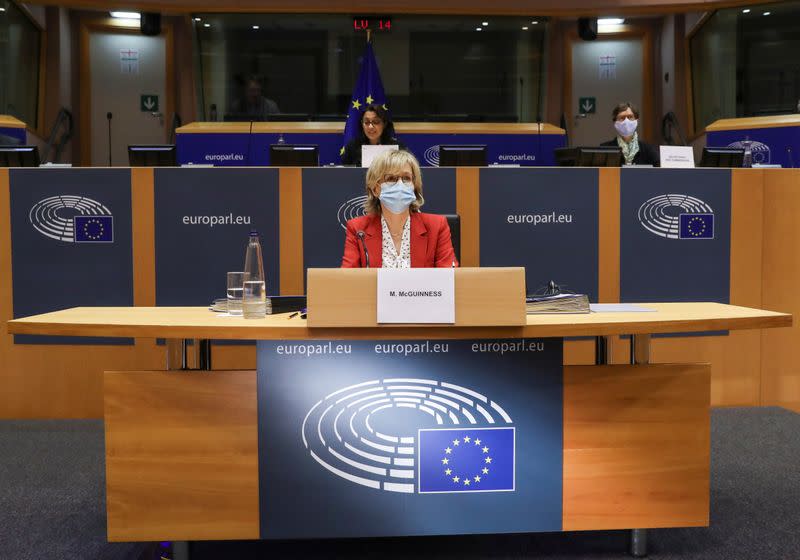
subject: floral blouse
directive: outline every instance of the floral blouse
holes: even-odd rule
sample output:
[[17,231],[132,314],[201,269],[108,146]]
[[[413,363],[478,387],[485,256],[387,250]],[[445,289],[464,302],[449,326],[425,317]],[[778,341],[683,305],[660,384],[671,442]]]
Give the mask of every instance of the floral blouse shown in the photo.
[[382,215],[381,219],[382,229],[382,268],[411,268],[410,247],[410,216],[406,221],[403,227],[399,253],[397,252],[387,223]]

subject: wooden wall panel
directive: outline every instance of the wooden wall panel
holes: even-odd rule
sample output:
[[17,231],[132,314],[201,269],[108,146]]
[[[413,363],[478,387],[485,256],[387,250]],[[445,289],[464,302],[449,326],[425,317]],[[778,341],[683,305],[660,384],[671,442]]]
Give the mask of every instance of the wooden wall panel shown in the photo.
[[[102,372],[107,369],[155,369],[163,366],[162,350],[147,341],[137,341],[136,346],[100,346],[14,345],[12,336],[7,333],[6,321],[13,317],[10,215],[10,202],[7,169],[0,169],[0,243],[0,388],[0,418],[28,419],[33,418],[101,418],[103,413],[102,394]],[[148,287],[148,268],[154,257],[151,244],[152,236],[152,170],[137,170],[132,175],[132,197],[134,228],[134,249],[135,263],[134,296],[136,305],[151,305],[154,297],[154,285]]]
[[460,265],[466,267],[478,267],[480,262],[479,245],[480,226],[479,219],[479,186],[480,168],[458,168],[456,172],[457,198],[457,212],[460,216],[461,224],[461,258]]
[[279,254],[280,285],[282,294],[289,295],[304,294],[305,290],[303,270],[303,228],[302,205],[302,168],[279,168],[279,207],[280,211]]
[[[652,361],[660,363],[707,362],[712,365],[711,401],[713,406],[758,406],[761,402],[761,331],[732,331],[727,337],[691,337],[676,339],[658,339],[653,342]],[[741,169],[732,172],[730,303],[737,305],[758,308],[762,306],[762,251],[764,222],[764,174],[770,174],[775,170]]]
[[105,377],[105,416],[108,541],[200,540],[211,539],[259,539],[259,504],[256,375],[254,371],[182,372],[137,371],[133,372],[106,372]]
[[658,365],[569,366],[564,368],[564,444],[563,527],[565,531],[665,527],[706,526],[709,522],[710,430],[709,405],[710,367],[706,364],[662,364]]
[[[764,188],[764,248],[763,257],[764,275],[762,291],[762,303],[765,309],[787,311],[800,317],[800,237],[798,230],[800,219],[800,169],[765,171]],[[800,322],[796,318],[793,327],[762,332],[761,380],[762,404],[783,406],[800,412]]]

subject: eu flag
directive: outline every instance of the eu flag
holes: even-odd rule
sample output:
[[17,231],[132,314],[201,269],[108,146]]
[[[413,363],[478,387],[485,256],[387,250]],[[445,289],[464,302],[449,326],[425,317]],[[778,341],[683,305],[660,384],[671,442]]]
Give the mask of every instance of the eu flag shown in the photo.
[[427,429],[419,430],[419,448],[418,452],[419,472],[419,493],[511,491],[515,490],[515,427],[506,428],[487,428]]
[[344,155],[344,146],[351,141],[358,137],[360,128],[360,114],[364,106],[371,104],[383,105],[384,109],[388,109],[382,81],[371,43],[368,41],[362,58],[359,76],[353,90],[352,96],[348,108],[348,113],[345,126],[343,144],[339,154]]
[[107,215],[76,215],[74,218],[74,238],[76,243],[113,243],[113,216]]
[[679,215],[680,221],[679,239],[714,239],[714,215],[710,213],[685,213]]

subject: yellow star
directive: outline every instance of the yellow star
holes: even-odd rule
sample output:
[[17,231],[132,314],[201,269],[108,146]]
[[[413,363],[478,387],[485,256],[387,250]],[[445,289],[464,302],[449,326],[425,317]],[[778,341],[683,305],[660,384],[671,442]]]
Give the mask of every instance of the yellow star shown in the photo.
[[489,469],[487,468],[483,468],[482,471],[483,474],[487,474],[489,473]]
[[475,439],[474,442],[475,445],[478,446],[481,444],[481,440],[479,439]]
[[488,447],[483,447],[482,450],[483,453],[488,453],[489,449]]
[[467,486],[471,485],[470,484],[470,480],[469,479],[465,479],[464,481],[464,485]]
[[442,464],[447,465],[449,463],[449,459],[447,458],[443,458],[442,460]]
[[471,441],[471,438],[469,436],[465,436],[463,439],[465,443],[467,443]]
[[460,480],[461,479],[457,476],[454,476],[456,477],[452,477],[454,478],[452,479],[454,483],[458,483]]
[[366,103],[368,104],[372,104],[374,99],[373,99],[371,95],[368,95],[366,98]]
[[485,459],[485,463],[490,464],[492,462],[492,458],[490,457],[488,457]]
[[454,440],[453,439],[453,444],[454,446],[458,446],[460,442],[459,441],[458,439]]
[[481,481],[481,477],[478,475],[477,474],[474,478],[475,482],[479,482]]
[[448,446],[445,450],[446,455],[447,454],[450,454],[452,451],[453,450],[449,447]]
[[445,474],[449,476],[452,472],[452,470],[448,468],[448,469],[445,470]]
[[352,107],[358,110],[359,109],[360,109],[361,104],[357,99],[352,101]]

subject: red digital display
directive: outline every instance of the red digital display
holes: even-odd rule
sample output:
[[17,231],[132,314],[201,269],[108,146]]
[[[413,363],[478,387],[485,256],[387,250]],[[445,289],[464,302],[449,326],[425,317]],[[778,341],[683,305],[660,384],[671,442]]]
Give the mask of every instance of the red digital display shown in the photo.
[[356,31],[364,31],[368,30],[373,31],[390,31],[392,28],[392,19],[388,16],[357,16],[353,18],[353,29]]

